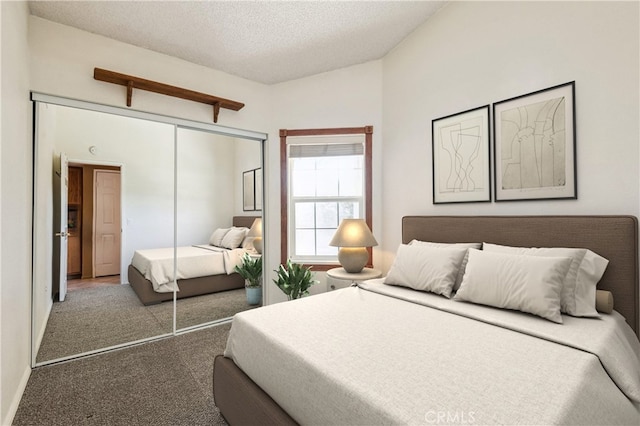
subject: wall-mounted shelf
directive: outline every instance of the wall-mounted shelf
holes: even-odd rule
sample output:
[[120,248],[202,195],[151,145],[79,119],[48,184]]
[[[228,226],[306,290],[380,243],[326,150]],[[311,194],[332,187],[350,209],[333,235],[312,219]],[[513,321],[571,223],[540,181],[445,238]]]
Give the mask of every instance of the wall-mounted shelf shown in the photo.
[[99,68],[94,68],[94,79],[127,87],[127,97],[126,102],[128,107],[131,107],[132,95],[134,88],[202,103],[212,105],[213,107],[213,120],[216,124],[220,108],[231,109],[229,110],[237,111],[244,107],[243,103],[238,102],[202,93],[145,79]]

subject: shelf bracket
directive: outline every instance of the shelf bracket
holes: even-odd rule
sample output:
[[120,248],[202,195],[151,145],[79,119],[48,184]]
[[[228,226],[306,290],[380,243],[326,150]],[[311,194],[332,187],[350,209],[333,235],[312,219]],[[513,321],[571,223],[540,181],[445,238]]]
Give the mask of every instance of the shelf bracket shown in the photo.
[[128,81],[127,84],[127,98],[126,103],[127,107],[131,107],[132,103],[133,85],[133,81]]
[[179,98],[210,105],[213,107],[213,122],[217,123],[219,113],[221,108],[237,111],[244,107],[244,103],[239,102],[211,95],[161,83],[111,71],[99,68],[94,68],[94,79],[114,84],[125,86],[127,90],[126,97],[126,106],[131,107],[134,88]]
[[219,113],[220,109],[220,102],[217,102],[213,103],[213,119],[214,123],[217,123]]

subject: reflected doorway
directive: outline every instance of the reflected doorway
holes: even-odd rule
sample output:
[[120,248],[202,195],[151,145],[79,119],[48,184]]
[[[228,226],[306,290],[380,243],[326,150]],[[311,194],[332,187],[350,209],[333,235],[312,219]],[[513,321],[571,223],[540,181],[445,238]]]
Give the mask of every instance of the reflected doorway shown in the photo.
[[[121,208],[121,165],[80,162],[71,160],[68,169],[68,185],[67,210],[68,225],[67,280],[89,280],[100,277],[110,277],[105,281],[110,282],[120,278],[121,268],[122,215]],[[93,281],[94,285],[101,281]]]

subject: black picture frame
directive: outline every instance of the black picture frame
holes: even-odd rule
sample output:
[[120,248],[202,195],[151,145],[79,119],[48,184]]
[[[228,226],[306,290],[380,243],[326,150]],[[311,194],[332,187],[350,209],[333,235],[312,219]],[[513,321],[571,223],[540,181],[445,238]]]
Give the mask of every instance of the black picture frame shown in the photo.
[[507,99],[493,104],[494,164],[494,193],[496,201],[519,201],[561,199],[577,199],[577,190],[575,88],[575,81],[566,83]]
[[432,188],[433,204],[484,202],[491,202],[490,125],[490,105],[486,105],[432,120]]
[[248,170],[242,173],[243,199],[243,211],[258,211],[262,210],[262,172],[261,168]]

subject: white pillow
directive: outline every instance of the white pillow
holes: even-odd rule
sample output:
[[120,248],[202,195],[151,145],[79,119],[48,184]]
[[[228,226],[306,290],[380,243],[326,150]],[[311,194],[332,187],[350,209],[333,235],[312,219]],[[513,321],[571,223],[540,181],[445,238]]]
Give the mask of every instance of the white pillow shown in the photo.
[[214,231],[209,240],[209,244],[214,246],[221,247],[224,236],[226,235],[231,228],[219,228]]
[[248,228],[244,227],[232,227],[226,234],[223,239],[221,245],[222,247],[230,249],[234,249],[240,247],[241,244],[245,237],[247,232],[248,232]]
[[484,243],[483,251],[551,257],[572,257],[572,264],[564,281],[561,296],[561,311],[572,316],[585,317],[600,317],[595,307],[596,291],[596,285],[603,275],[608,264],[608,260],[587,249],[579,248],[529,248],[513,247]]
[[[482,243],[445,243],[427,242],[413,239],[408,245],[422,245],[437,248],[472,248],[479,249],[482,247]],[[461,264],[457,275],[455,281],[453,288],[454,292],[458,290],[462,281],[468,259],[468,252],[466,252]]]
[[537,315],[557,323],[563,323],[560,311],[560,296],[564,279],[573,260],[568,257],[546,257],[519,255],[480,251],[475,249],[469,249],[469,259],[463,281],[454,299],[492,306],[517,310]]
[[443,295],[450,299],[455,280],[463,258],[467,250],[466,248],[437,248],[420,245],[408,245],[400,244],[393,265],[384,280],[385,284],[404,286],[423,291],[427,291]]

